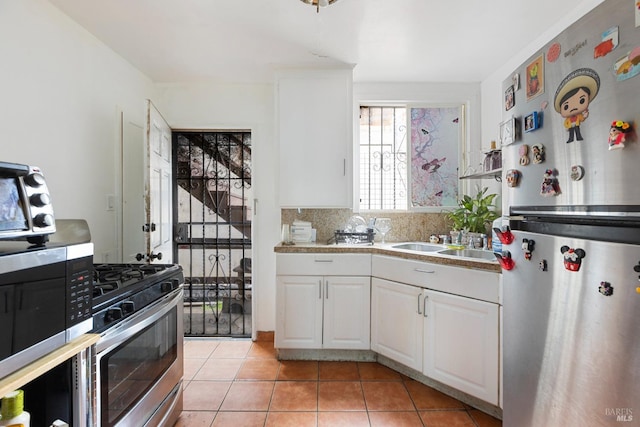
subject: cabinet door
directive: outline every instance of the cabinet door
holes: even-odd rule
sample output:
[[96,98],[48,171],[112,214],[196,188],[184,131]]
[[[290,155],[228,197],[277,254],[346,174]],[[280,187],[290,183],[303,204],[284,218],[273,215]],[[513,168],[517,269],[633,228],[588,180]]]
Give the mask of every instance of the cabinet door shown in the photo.
[[352,95],[352,69],[341,69],[339,70],[302,70],[279,72],[277,86],[277,103],[279,146],[279,201],[281,207],[351,207],[352,183],[351,170],[353,122]]
[[434,291],[425,290],[424,328],[424,374],[429,377],[493,404],[498,405],[499,333],[498,321],[499,305]]
[[421,288],[380,279],[372,277],[371,349],[381,354],[418,371],[422,371],[422,344],[423,324],[422,311],[423,305]]
[[277,348],[321,348],[322,342],[322,332],[323,282],[321,276],[277,276],[276,285],[276,319],[275,342]]
[[370,349],[370,277],[325,277],[323,348],[338,349]]

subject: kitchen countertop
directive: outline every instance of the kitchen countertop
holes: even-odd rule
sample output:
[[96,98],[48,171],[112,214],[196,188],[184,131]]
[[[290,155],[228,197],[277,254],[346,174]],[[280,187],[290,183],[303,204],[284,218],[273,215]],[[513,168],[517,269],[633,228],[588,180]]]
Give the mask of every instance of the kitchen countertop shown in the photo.
[[95,344],[100,338],[100,334],[95,334],[87,333],[77,338],[28,365],[1,379],[0,380],[0,397],[8,393],[19,388],[63,362],[74,356],[89,347]]
[[[399,258],[422,261],[438,264],[496,272],[501,273],[501,268],[497,261],[475,260],[430,252],[424,252],[393,248],[392,246],[406,242],[392,242],[383,244],[375,243],[373,245],[365,244],[331,244],[309,243],[296,243],[292,245],[285,245],[280,243],[273,248],[276,253],[287,253],[291,254],[302,253],[365,253],[381,255],[394,256]],[[446,250],[446,244],[441,247]]]

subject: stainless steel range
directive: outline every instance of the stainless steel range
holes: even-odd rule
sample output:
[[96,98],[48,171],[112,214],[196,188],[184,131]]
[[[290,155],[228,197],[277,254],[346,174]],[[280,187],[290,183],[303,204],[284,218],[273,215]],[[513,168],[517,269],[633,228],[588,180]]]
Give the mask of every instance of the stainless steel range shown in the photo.
[[184,279],[180,265],[146,264],[95,264],[94,270],[93,317],[94,333],[101,333],[101,338],[96,345],[96,413],[97,423],[103,427],[118,426],[173,426],[182,411],[183,341],[183,319],[182,315],[183,295],[182,287]]

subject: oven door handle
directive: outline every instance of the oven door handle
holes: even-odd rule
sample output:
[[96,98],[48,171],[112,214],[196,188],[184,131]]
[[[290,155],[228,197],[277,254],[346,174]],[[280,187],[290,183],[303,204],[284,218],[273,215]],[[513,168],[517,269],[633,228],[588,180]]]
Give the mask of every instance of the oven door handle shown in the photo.
[[[104,332],[100,339],[96,345],[96,352],[101,353],[110,350],[136,334],[152,324],[169,312],[176,306],[182,305],[183,297],[183,291],[181,287],[174,292],[168,294],[159,300],[141,310]],[[178,316],[182,315],[179,311]]]

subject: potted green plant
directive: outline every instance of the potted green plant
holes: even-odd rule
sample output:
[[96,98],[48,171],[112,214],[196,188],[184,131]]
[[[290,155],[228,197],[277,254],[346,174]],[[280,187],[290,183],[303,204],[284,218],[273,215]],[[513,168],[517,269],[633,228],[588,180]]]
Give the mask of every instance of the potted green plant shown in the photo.
[[469,233],[475,233],[486,234],[488,229],[493,221],[499,217],[494,201],[498,194],[486,194],[489,188],[485,187],[478,190],[477,194],[473,197],[465,194],[458,202],[458,208],[447,212],[447,218],[453,222],[453,230],[458,231],[465,231]]

